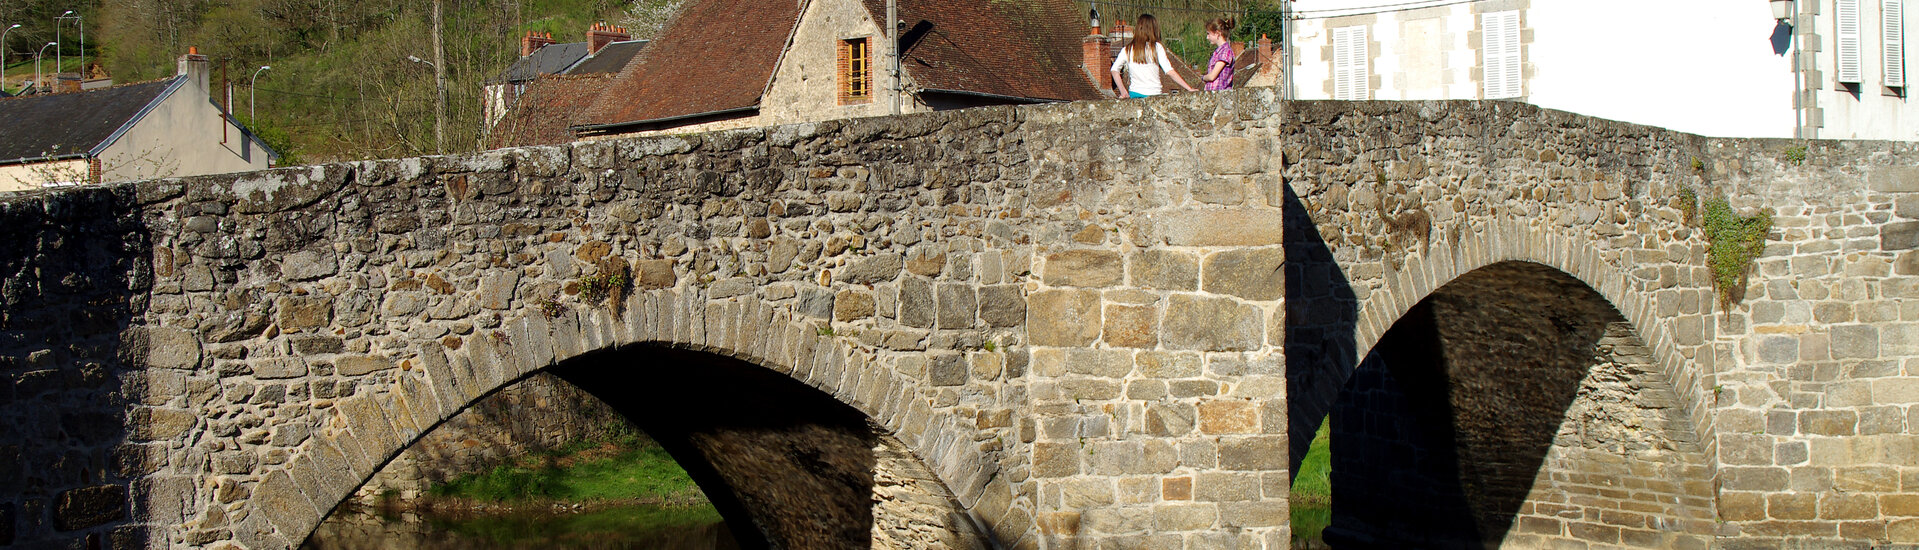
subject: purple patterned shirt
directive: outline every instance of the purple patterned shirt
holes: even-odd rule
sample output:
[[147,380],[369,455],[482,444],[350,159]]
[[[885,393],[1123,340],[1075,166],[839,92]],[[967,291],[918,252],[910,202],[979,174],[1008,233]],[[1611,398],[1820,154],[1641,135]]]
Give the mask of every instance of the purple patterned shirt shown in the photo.
[[1214,65],[1224,62],[1224,66],[1215,80],[1205,83],[1204,90],[1211,91],[1231,89],[1234,71],[1233,63],[1235,58],[1231,42],[1226,42],[1217,48],[1201,72],[1202,77],[1211,70]]

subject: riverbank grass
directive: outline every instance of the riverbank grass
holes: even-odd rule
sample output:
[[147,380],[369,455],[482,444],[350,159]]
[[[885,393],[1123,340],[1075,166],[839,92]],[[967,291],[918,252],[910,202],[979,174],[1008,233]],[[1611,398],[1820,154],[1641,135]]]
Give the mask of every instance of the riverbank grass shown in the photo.
[[660,447],[640,438],[619,438],[612,441],[574,444],[552,452],[526,457],[486,472],[464,476],[433,487],[430,492],[433,496],[487,502],[550,501],[578,502],[639,500],[666,503],[704,503],[704,497],[686,472]]
[[1318,539],[1322,530],[1331,524],[1330,444],[1330,418],[1323,419],[1293,481],[1290,496],[1290,509],[1295,547],[1299,547],[1298,542]]

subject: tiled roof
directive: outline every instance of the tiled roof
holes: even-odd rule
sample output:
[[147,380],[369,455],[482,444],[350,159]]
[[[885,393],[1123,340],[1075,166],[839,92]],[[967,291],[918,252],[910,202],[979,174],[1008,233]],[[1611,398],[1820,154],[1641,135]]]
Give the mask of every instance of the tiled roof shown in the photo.
[[[1087,78],[1081,66],[1082,38],[1088,33],[1084,17],[1069,0],[897,0],[897,11],[907,30],[902,33],[902,67],[917,87],[1040,99],[1073,100],[1101,98],[1096,84]],[[886,19],[885,0],[862,0],[876,22]]]
[[800,6],[796,0],[688,0],[674,23],[640,53],[638,60],[626,66],[579,122],[586,125],[620,124],[757,107],[799,18]]
[[559,74],[578,63],[588,52],[588,44],[584,42],[551,44],[540,48],[529,55],[518,59],[499,75],[489,81],[490,83],[519,82],[529,81],[542,75]]
[[11,98],[0,101],[0,133],[0,164],[84,154],[109,139],[125,125],[143,113],[149,105],[162,97],[179,76],[150,82],[118,86],[83,92],[39,95]]
[[586,57],[564,73],[572,75],[601,73],[608,74],[616,74],[626,67],[639,51],[648,45],[649,41],[642,40],[615,42],[604,46],[600,51]]
[[529,82],[514,106],[492,127],[486,138],[486,147],[493,148],[569,143],[574,137],[568,126],[583,110],[587,109],[612,80],[614,75],[603,73],[580,75],[548,75]]

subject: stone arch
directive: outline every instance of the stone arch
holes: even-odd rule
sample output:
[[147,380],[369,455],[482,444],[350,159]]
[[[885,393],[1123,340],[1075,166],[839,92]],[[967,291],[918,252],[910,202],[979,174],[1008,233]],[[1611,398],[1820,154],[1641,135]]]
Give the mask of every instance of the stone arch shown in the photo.
[[[1327,537],[1365,544],[1409,544],[1434,547],[1539,546],[1557,538],[1626,545],[1672,545],[1681,537],[1705,541],[1714,517],[1712,478],[1714,445],[1699,373],[1671,338],[1672,315],[1661,316],[1657,301],[1674,298],[1674,291],[1616,269],[1602,246],[1581,245],[1582,239],[1516,223],[1497,223],[1455,234],[1460,243],[1407,253],[1399,269],[1386,262],[1383,275],[1368,289],[1356,292],[1355,361],[1333,410],[1335,447],[1376,462],[1410,461],[1416,464],[1357,466],[1381,470],[1344,475],[1336,464],[1334,486],[1359,487],[1334,493],[1334,524]],[[1472,292],[1498,292],[1498,285],[1551,287],[1579,307],[1539,304],[1549,310],[1588,308],[1573,325],[1545,329],[1548,338],[1518,338],[1519,346],[1561,346],[1558,356],[1575,369],[1478,380],[1457,364],[1456,342],[1501,339],[1477,334],[1442,344],[1441,336],[1461,311],[1436,312],[1446,300],[1461,301]],[[1460,394],[1477,383],[1482,409],[1521,411],[1499,426]],[[1626,452],[1665,452],[1656,467],[1623,466]],[[1444,485],[1427,498],[1407,498],[1410,478]],[[1367,495],[1368,479],[1393,478],[1403,485],[1390,490]],[[1648,511],[1625,499],[1649,496],[1674,505]],[[1541,312],[1536,319],[1522,315],[1492,323],[1565,322]],[[1634,432],[1616,440],[1598,432],[1623,428]],[[1342,520],[1342,508],[1359,511],[1362,517]],[[1506,393],[1537,392],[1544,397],[1512,397]],[[1438,367],[1405,368],[1426,361]],[[1423,532],[1434,538],[1401,538]],[[1651,435],[1635,431],[1652,426]]]
[[[1638,271],[1652,270],[1653,277],[1635,276],[1618,266],[1636,250],[1615,248],[1576,232],[1550,229],[1546,224],[1502,218],[1490,223],[1473,224],[1454,235],[1457,241],[1408,252],[1400,270],[1383,261],[1384,274],[1370,293],[1358,300],[1358,314],[1354,329],[1355,367],[1399,319],[1441,287],[1472,271],[1504,262],[1528,262],[1548,266],[1596,291],[1619,312],[1648,347],[1664,375],[1671,381],[1696,434],[1703,440],[1712,442],[1715,431],[1710,421],[1709,368],[1703,371],[1696,360],[1711,353],[1695,342],[1690,350],[1682,350],[1673,332],[1676,323],[1711,324],[1706,305],[1693,314],[1664,314],[1660,311],[1681,311],[1675,302],[1685,298],[1681,293],[1691,293],[1694,300],[1707,300],[1714,292],[1704,275],[1694,276],[1704,288],[1691,288],[1662,281],[1660,271],[1671,268],[1685,272],[1705,269],[1673,261],[1642,264]],[[1665,258],[1664,249],[1653,251]]]
[[823,334],[788,311],[745,298],[711,302],[696,292],[670,290],[640,293],[627,299],[617,316],[605,308],[564,312],[550,319],[537,315],[515,318],[465,336],[419,342],[412,356],[399,360],[390,380],[378,391],[339,400],[304,447],[280,467],[264,467],[248,498],[252,513],[237,522],[235,537],[250,547],[292,547],[304,540],[327,514],[388,461],[435,426],[493,392],[537,372],[563,368],[615,354],[638,351],[703,357],[735,367],[749,366],[771,377],[806,387],[871,422],[874,455],[899,464],[890,483],[923,486],[954,504],[953,525],[970,533],[965,541],[989,548],[1014,540],[1031,528],[1018,520],[1000,521],[981,505],[1010,500],[1003,484],[987,484],[993,473],[982,471],[983,458],[969,436],[970,425],[936,411],[921,395],[918,380],[885,366],[875,351]]

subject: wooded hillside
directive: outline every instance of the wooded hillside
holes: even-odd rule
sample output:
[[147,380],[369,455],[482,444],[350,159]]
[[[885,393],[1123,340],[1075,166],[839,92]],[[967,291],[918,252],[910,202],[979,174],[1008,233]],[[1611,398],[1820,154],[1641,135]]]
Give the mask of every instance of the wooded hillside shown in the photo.
[[[6,38],[10,81],[32,74],[30,46],[52,41],[52,17],[72,8],[81,13],[87,26],[88,57],[98,55],[102,65],[120,84],[172,76],[177,57],[193,46],[213,60],[215,88],[228,79],[234,83],[232,111],[243,120],[257,112],[253,126],[277,148],[293,153],[293,160],[306,162],[430,154],[434,152],[434,82],[431,1],[421,0],[399,3],[379,0],[0,0],[0,29],[19,21],[25,25]],[[602,20],[628,27],[638,39],[653,35],[676,11],[679,0],[442,0],[443,38],[447,76],[447,152],[473,150],[480,141],[481,87],[518,57],[518,38],[529,30],[546,31],[562,42],[582,40],[590,24]],[[273,67],[259,75],[256,90],[248,87],[260,66]],[[62,32],[71,35],[76,27],[69,20]],[[44,70],[52,72],[51,49]],[[68,61],[68,70],[78,70],[78,61]],[[78,41],[72,41],[70,55],[77,54]]]

